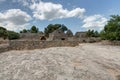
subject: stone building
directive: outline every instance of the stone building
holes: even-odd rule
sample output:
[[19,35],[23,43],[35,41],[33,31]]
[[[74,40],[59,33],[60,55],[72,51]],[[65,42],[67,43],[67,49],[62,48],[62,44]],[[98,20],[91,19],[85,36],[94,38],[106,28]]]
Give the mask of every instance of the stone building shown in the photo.
[[71,30],[67,30],[66,35],[68,37],[73,37],[73,34]]
[[46,38],[43,33],[21,33],[20,35],[20,39],[29,40],[46,40]]
[[87,32],[76,32],[75,37],[78,38],[86,38],[87,36]]
[[76,32],[75,36],[74,37],[75,42],[76,41],[83,42],[87,42],[88,41],[87,32]]
[[56,30],[53,32],[49,34],[49,39],[48,40],[52,41],[53,40],[57,41],[58,40],[67,40],[67,36],[66,35],[62,30],[58,29],[59,30]]
[[74,41],[74,36],[71,30],[68,30],[66,33],[66,34],[68,41]]

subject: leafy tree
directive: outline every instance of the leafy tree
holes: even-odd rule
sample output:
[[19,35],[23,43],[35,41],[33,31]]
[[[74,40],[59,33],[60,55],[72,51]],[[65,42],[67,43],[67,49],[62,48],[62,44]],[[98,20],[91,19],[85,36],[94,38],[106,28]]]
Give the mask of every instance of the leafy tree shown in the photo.
[[87,36],[90,37],[99,37],[99,35],[98,31],[90,30],[87,31]]
[[30,30],[32,34],[33,33],[38,33],[39,31],[37,27],[36,26],[32,26]]
[[19,33],[17,33],[13,31],[8,31],[8,39],[11,40],[15,39],[19,39],[20,36]]
[[20,33],[27,33],[29,31],[25,29],[24,28],[21,32],[20,30]]
[[24,29],[21,31],[19,32],[22,33],[28,33],[26,32],[34,33],[38,33],[39,31],[39,30],[36,26],[32,26],[30,30],[28,29],[29,30]]
[[44,29],[45,36],[47,36],[48,38],[49,34],[50,33],[51,33],[56,30],[59,29],[64,30],[62,31],[67,31],[68,30],[66,26],[65,25],[57,24],[50,24],[47,26],[48,27]]
[[104,40],[106,39],[106,36],[104,35],[106,35],[104,30],[103,29],[100,33],[100,37]]
[[64,32],[68,30],[68,28],[64,25],[62,24],[59,29],[60,29]]
[[3,37],[1,38],[6,39],[7,37],[7,30],[5,28],[1,27],[0,28],[0,37]]
[[[109,21],[108,22],[105,26],[102,32],[101,33],[101,37],[108,40],[120,40],[120,16],[118,15],[112,15]],[[104,36],[103,34],[104,31]]]
[[94,37],[99,37],[101,35],[97,32],[99,31],[95,31],[94,33]]

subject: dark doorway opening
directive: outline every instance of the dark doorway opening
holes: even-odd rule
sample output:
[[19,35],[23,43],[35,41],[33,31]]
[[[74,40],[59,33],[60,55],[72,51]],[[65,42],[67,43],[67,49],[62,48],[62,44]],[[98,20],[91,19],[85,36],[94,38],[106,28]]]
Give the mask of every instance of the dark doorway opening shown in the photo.
[[65,38],[61,38],[61,40],[65,40]]
[[43,36],[42,35],[41,40],[46,40],[46,38],[47,37]]

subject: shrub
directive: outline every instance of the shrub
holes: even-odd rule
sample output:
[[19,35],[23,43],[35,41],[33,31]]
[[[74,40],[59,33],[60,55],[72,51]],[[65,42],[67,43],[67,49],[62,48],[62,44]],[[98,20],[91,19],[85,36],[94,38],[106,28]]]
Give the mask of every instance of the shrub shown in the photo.
[[0,28],[0,37],[3,37],[1,38],[6,39],[7,37],[7,30],[5,28],[1,27]]
[[19,39],[20,37],[19,33],[13,32],[15,31],[8,31],[8,39],[11,40],[15,39]]

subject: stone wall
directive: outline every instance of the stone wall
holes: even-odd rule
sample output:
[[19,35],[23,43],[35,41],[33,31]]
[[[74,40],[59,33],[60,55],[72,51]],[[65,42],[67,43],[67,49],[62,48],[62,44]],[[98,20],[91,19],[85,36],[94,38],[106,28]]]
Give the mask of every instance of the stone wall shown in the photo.
[[10,50],[9,47],[9,45],[7,44],[3,45],[0,45],[0,53],[5,52]]
[[53,47],[60,47],[67,46],[65,47],[69,46],[67,47],[73,47],[79,45],[79,42],[75,41],[43,41],[35,40],[37,41],[33,40],[35,41],[30,40],[32,41],[28,40],[29,41],[25,40],[27,41],[23,40],[13,40],[9,42],[10,49],[13,50],[26,50],[39,49]]
[[115,41],[103,40],[101,43],[104,45],[113,45],[120,46],[120,41]]
[[[89,43],[100,42],[101,40],[101,38],[97,37],[99,38],[92,37],[89,37],[85,38],[73,38],[73,41],[77,41],[81,43]],[[70,40],[70,39],[69,38],[69,40]]]
[[41,40],[41,37],[45,35],[41,33],[21,33],[20,35],[20,39],[27,40],[32,40],[30,39],[35,40]]
[[7,40],[0,40],[0,44],[8,44],[9,41]]

